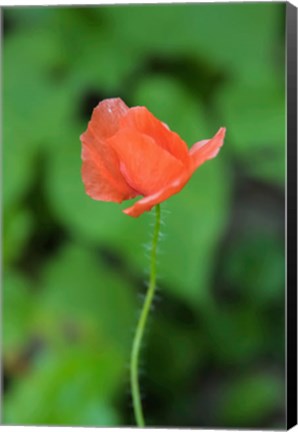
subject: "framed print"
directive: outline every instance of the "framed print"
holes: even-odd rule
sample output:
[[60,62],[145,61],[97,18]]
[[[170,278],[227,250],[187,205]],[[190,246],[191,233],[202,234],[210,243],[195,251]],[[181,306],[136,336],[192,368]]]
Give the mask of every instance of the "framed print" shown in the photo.
[[43,426],[285,430],[297,424],[297,7],[287,2],[191,3],[2,7],[3,199],[2,346],[2,425],[32,425]]

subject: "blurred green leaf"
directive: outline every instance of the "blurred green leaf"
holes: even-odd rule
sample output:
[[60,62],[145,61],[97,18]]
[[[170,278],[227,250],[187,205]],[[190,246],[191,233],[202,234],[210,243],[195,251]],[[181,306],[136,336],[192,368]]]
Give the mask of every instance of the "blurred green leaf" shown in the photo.
[[6,213],[4,217],[3,255],[5,266],[17,260],[22,254],[27,241],[33,229],[33,224],[32,215],[30,211],[24,208],[18,211],[11,211],[10,213]]
[[[80,88],[95,89],[106,94],[110,94],[116,96],[115,89],[120,89],[121,85],[125,80],[134,70],[139,63],[141,57],[127,47],[123,49],[120,38],[112,36],[108,33],[103,32],[99,35],[97,30],[96,32],[84,32],[85,38],[83,39],[80,34],[79,45],[75,45],[75,50],[81,47],[81,55],[73,55],[71,59],[75,60],[71,76],[72,85]],[[100,53],[99,58],[95,61],[98,55]]]
[[268,305],[272,303],[278,303],[282,300],[284,293],[285,270],[284,249],[283,244],[274,236],[270,233],[259,233],[259,232],[243,238],[239,238],[225,257],[224,272],[229,283],[232,284],[233,288],[238,290],[237,294],[241,297],[249,300],[251,304],[257,304]]
[[272,70],[275,58],[274,49],[276,45],[276,34],[279,28],[285,10],[284,5],[276,4],[216,4],[178,5],[161,5],[123,6],[119,8],[107,8],[104,12],[115,32],[128,46],[132,45],[148,55],[171,53],[178,55],[186,52],[190,52],[215,64],[219,69],[223,69],[246,80],[263,81]]
[[22,31],[23,33],[32,27],[32,23],[34,22],[34,27],[39,29],[46,25],[51,20],[53,15],[57,13],[57,9],[56,11],[55,8],[51,8],[33,7],[32,6],[28,8],[19,7],[9,8],[5,8],[3,11],[4,19],[12,26],[12,30]]
[[255,177],[265,181],[268,183],[274,183],[278,185],[282,188],[284,188],[286,180],[286,173],[285,168],[286,164],[285,162],[286,158],[284,145],[279,147],[273,156],[259,158],[257,162],[253,160],[248,163],[248,168],[251,175]]
[[3,76],[4,83],[3,87],[4,121],[4,144],[3,161],[4,181],[3,186],[4,204],[6,208],[22,199],[34,180],[35,166],[38,155],[44,151],[47,145],[53,146],[69,110],[69,88],[50,80],[50,67],[61,59],[60,45],[54,33],[48,29],[38,31],[38,37],[34,30],[12,36],[5,39],[3,50],[4,63]]
[[4,273],[3,288],[3,345],[4,353],[13,353],[24,346],[24,345],[28,339],[32,326],[31,318],[35,307],[35,300],[34,295],[31,289],[30,282],[22,275],[12,270],[8,270]]
[[249,374],[232,382],[225,392],[222,406],[219,414],[222,422],[232,427],[247,427],[248,425],[256,427],[270,415],[274,415],[275,411],[284,399],[284,393],[285,389],[280,377],[269,373],[259,373]]
[[[44,140],[48,141],[54,138],[53,133],[62,126],[62,119],[66,117],[69,110],[67,87],[53,78],[54,68],[63,67],[65,64],[63,47],[57,34],[46,28],[38,31],[38,37],[34,30],[21,34],[17,33],[5,40],[4,47],[4,95],[5,108],[4,113],[8,114],[5,122],[7,133],[11,133],[10,129],[16,132],[21,146],[32,145],[39,145]],[[8,144],[12,145],[11,140],[7,139]],[[14,123],[17,119],[18,124]]]
[[110,399],[118,387],[120,375],[119,362],[113,351],[103,353],[95,349],[67,349],[59,355],[47,352],[40,358],[38,363],[28,372],[24,378],[16,383],[5,401],[4,412],[4,424],[38,424],[90,426],[114,426],[119,424],[119,419]]
[[46,266],[40,282],[41,290],[33,295],[28,291],[24,280],[13,275],[8,275],[5,281],[4,302],[4,346],[7,354],[11,353],[13,349],[24,348],[33,335],[37,335],[47,345],[30,366],[31,370],[16,382],[6,399],[4,410],[5,415],[4,422],[8,424],[20,423],[25,424],[59,424],[94,425],[109,426],[119,424],[119,419],[114,407],[110,405],[111,397],[124,386],[125,367],[131,340],[131,329],[135,314],[134,302],[130,290],[117,275],[107,272],[106,268],[92,254],[77,247],[68,246],[51,262]]
[[280,147],[284,141],[285,125],[285,120],[284,89],[277,87],[275,81],[270,81],[268,85],[259,86],[232,85],[225,87],[223,93],[219,94],[223,117],[231,139],[234,151],[247,157],[248,151],[251,156],[256,151],[267,150],[270,157],[270,151]]
[[284,88],[269,76],[267,83],[260,86],[254,84],[249,86],[242,83],[232,83],[224,88],[218,95],[217,101],[223,123],[227,128],[230,140],[227,151],[232,153],[241,160],[247,171],[253,175],[284,185],[285,165],[285,99]]
[[[26,142],[25,135],[19,134],[18,119],[13,120],[14,118],[12,114],[8,115],[6,114],[9,109],[6,104],[6,108],[3,114],[4,121],[3,136],[3,141],[5,144],[3,151],[3,205],[5,209],[8,209],[19,203],[24,197],[32,183],[34,176],[34,163],[35,151]],[[12,126],[12,122],[15,122],[14,126]]]
[[94,331],[98,333],[99,340],[118,348],[122,354],[125,362],[131,341],[131,330],[134,324],[136,309],[132,288],[121,276],[116,274],[113,270],[109,271],[100,258],[83,248],[71,244],[65,246],[44,268],[41,282],[42,290],[39,297],[40,321],[44,320],[44,326],[53,326],[56,321],[65,322],[70,321],[78,325],[82,322],[93,324]]
[[219,366],[242,365],[248,365],[259,356],[263,348],[267,335],[265,325],[265,318],[260,313],[260,311],[246,306],[228,306],[224,307],[220,305],[215,309],[210,308],[206,313],[204,317],[208,327],[207,333],[209,342],[213,357]]
[[[142,361],[145,365],[146,375],[154,382],[154,386],[159,390],[160,396],[168,397],[169,392],[173,393],[173,398],[181,396],[175,393],[175,388],[185,388],[192,380],[193,376],[206,359],[206,348],[203,335],[198,332],[196,328],[180,328],[179,323],[168,321],[158,316],[153,316],[150,331],[150,342],[142,357]],[[171,361],[171,367],[169,367],[169,361]]]

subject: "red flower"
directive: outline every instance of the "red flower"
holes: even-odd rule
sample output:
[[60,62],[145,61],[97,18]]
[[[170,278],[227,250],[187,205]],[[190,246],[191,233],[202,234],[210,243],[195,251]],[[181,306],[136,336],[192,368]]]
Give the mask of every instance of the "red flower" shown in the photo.
[[87,195],[96,200],[120,202],[140,195],[144,196],[132,206],[124,210],[126,214],[136,217],[149,210],[154,206],[180,191],[190,179],[194,171],[207,160],[216,156],[223,143],[226,128],[220,128],[216,135],[211,139],[198,142],[189,150],[185,142],[174,132],[170,131],[168,127],[151,114],[145,107],[138,107],[128,108],[120,98],[102,100],[94,110],[87,129],[80,137],[82,144],[82,177]]

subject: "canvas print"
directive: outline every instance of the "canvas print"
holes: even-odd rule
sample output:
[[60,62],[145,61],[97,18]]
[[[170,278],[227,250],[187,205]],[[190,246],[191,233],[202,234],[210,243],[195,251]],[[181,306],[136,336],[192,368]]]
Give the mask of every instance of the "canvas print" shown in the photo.
[[111,427],[226,428],[284,429],[286,424],[285,333],[285,172],[286,157],[285,66],[285,3],[255,3],[236,3],[125,5],[82,7],[15,7],[2,9],[3,29],[3,323],[2,339],[3,377],[2,425],[50,425]]

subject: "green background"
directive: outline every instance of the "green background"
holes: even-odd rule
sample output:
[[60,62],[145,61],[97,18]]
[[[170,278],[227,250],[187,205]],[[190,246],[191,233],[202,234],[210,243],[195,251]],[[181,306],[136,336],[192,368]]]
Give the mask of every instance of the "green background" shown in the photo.
[[154,215],[147,213],[134,220],[120,212],[131,203],[116,204],[92,201],[85,193],[81,179],[80,134],[85,130],[93,108],[104,98],[121,97],[129,106],[144,105],[182,137],[188,145],[213,136],[220,126],[228,128],[225,143],[218,157],[200,168],[181,192],[162,204],[163,232],[158,262],[159,290],[143,344],[141,383],[145,416],[148,426],[282,428],[285,420],[284,391],[284,258],[285,92],[284,50],[285,3],[157,5],[70,8],[4,8],[3,79],[3,205],[4,211],[3,356],[4,382],[3,423],[8,424],[46,424],[100,426],[133,425],[128,375],[130,347],[148,276],[149,261],[145,247],[150,241]]

